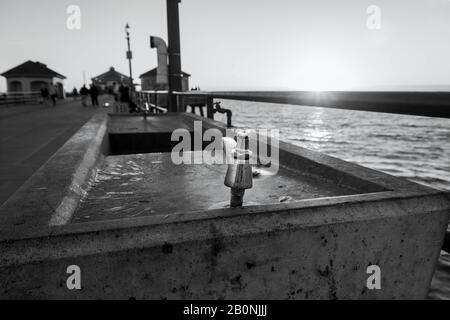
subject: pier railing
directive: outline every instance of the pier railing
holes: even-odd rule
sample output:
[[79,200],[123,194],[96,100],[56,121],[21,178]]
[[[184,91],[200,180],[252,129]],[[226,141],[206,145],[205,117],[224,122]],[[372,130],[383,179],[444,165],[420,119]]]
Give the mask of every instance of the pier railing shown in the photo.
[[168,103],[168,91],[140,91],[135,93],[135,101],[144,112],[143,106],[149,108],[148,113],[158,113],[170,111],[185,112],[186,106],[199,107],[203,116],[203,107],[206,106],[206,117],[213,119],[216,112],[225,113],[227,117],[227,124],[231,127],[231,110],[222,108],[214,99],[221,99],[247,101],[280,104],[284,104],[363,111],[433,117],[450,118],[450,92],[410,92],[388,91],[272,91],[195,91],[173,92],[177,99],[177,110],[169,110]]
[[5,106],[23,103],[37,102],[39,97],[40,97],[40,92],[36,92],[32,91],[33,92],[18,92],[0,93],[0,106]]
[[419,92],[359,91],[323,91],[321,92],[299,91],[215,91],[211,92],[194,91],[174,92],[180,99],[198,98],[203,98],[204,102],[207,107],[207,117],[213,118],[213,99],[222,99],[296,105],[364,111],[389,113],[433,117],[450,118],[450,92]]
[[[142,111],[146,111],[150,113],[164,113],[169,111],[168,106],[168,91],[138,91],[133,93],[133,100]],[[206,95],[200,94],[196,96],[184,96],[184,94],[178,95],[176,92],[178,103],[178,109],[175,111],[183,112],[186,110],[186,106],[197,107],[202,107],[206,105],[209,100]]]
[[144,114],[151,113],[165,113],[169,110],[162,106],[167,106],[167,97],[168,91],[139,91],[133,93],[134,95],[133,99],[136,104],[141,110]]

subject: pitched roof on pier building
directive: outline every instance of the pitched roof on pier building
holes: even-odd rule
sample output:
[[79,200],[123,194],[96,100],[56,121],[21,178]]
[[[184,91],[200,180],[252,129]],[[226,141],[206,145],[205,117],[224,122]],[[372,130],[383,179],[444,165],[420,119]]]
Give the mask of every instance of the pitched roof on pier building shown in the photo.
[[97,76],[92,78],[93,83],[97,86],[101,87],[103,89],[107,87],[111,87],[114,83],[119,84],[124,83],[122,84],[129,85],[130,83],[130,78],[127,76],[115,70],[114,67],[110,67],[108,71]]
[[6,78],[13,77],[54,77],[62,79],[66,79],[66,77],[55,71],[49,68],[44,64],[38,61],[34,62],[29,60],[1,74],[3,76]]

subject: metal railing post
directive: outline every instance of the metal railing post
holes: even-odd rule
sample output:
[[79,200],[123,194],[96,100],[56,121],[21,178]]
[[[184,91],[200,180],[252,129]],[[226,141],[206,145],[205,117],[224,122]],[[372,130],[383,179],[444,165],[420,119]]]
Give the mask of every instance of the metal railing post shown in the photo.
[[184,101],[185,101],[183,96],[179,96],[179,95],[177,96],[178,100],[178,110],[176,111],[181,112],[185,112],[185,110]]
[[207,102],[206,100],[207,110],[207,118],[212,119],[214,119],[214,107],[213,98],[211,96],[207,96]]

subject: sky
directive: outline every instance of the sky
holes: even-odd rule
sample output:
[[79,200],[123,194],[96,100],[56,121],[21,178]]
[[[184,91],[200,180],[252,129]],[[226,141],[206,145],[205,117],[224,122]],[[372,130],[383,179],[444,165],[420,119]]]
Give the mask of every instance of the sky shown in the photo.
[[[434,87],[450,88],[450,0],[316,0],[312,1],[294,0],[183,0],[180,4],[180,25],[182,70],[191,74],[190,86],[200,86],[202,90],[343,90],[404,88],[423,89]],[[0,5],[0,73],[28,60],[44,62],[50,68],[66,76],[66,91],[83,83],[83,71],[88,79],[107,71],[111,65],[124,74],[128,74],[128,63],[125,57],[126,45],[124,27],[127,21],[130,25],[134,78],[156,66],[156,51],[150,48],[149,37],[153,35],[167,39],[166,0],[130,0],[126,1],[106,0],[23,0],[3,1]],[[66,22],[70,15],[66,11],[69,5],[78,5],[81,11],[80,30],[67,29]],[[366,10],[373,4],[379,8],[379,28],[371,29],[366,23],[374,16]],[[7,90],[5,79],[0,76],[0,92]]]

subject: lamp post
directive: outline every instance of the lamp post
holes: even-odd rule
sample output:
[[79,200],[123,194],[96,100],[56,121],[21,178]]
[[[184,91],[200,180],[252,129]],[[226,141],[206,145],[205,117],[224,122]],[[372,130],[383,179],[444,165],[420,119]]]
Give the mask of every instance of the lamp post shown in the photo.
[[128,23],[127,23],[125,27],[126,38],[127,42],[127,47],[128,49],[126,53],[126,56],[129,62],[129,66],[130,84],[130,91],[132,92],[134,91],[134,87],[132,73],[132,67],[131,62],[132,56],[132,52],[130,48],[130,35],[129,31],[130,27]]

